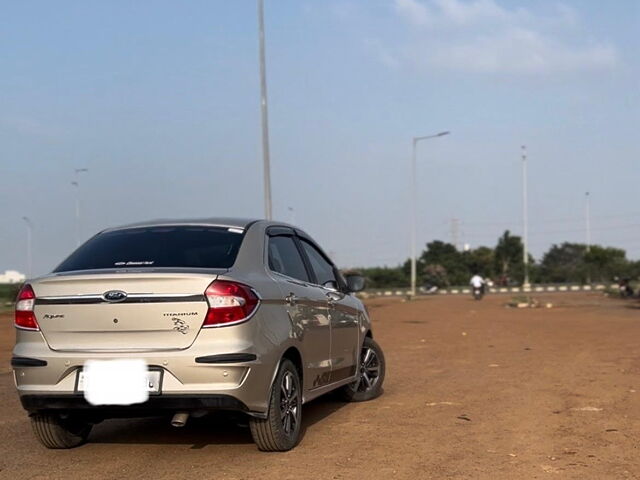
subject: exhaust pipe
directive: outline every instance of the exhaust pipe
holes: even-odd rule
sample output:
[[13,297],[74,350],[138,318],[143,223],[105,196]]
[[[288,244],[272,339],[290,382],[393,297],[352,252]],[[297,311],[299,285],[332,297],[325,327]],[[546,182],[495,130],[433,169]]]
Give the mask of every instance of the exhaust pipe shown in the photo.
[[175,413],[171,421],[171,425],[174,427],[178,428],[183,427],[185,426],[189,417],[189,413],[185,412],[178,412],[176,413]]

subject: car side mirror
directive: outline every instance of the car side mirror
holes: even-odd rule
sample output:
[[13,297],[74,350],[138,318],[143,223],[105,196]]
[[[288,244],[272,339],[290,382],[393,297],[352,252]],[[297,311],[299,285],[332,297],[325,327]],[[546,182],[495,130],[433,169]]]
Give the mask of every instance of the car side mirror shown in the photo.
[[338,290],[338,286],[337,282],[333,280],[329,280],[323,284],[323,288],[324,287],[328,289],[336,291]]
[[344,276],[347,283],[348,290],[351,292],[358,292],[364,290],[365,286],[365,279],[362,275],[356,274],[348,274]]

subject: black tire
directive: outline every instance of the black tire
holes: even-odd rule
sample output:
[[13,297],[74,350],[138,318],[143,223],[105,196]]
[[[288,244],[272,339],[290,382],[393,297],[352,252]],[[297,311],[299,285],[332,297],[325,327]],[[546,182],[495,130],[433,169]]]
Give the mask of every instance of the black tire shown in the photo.
[[362,347],[358,366],[359,370],[358,380],[341,388],[340,393],[343,399],[350,402],[358,402],[371,400],[376,398],[381,395],[383,391],[382,386],[385,375],[385,360],[383,352],[379,345],[372,338],[366,337]]
[[250,428],[254,442],[261,451],[288,451],[298,444],[300,434],[302,413],[302,390],[300,384],[300,375],[293,363],[287,359],[283,359],[281,363],[273,385],[270,398],[268,415],[266,419],[250,417]]
[[31,424],[36,437],[46,448],[53,449],[67,449],[79,446],[86,442],[92,428],[91,424],[75,419],[71,417],[65,418],[57,414],[49,413],[39,413],[31,415]]

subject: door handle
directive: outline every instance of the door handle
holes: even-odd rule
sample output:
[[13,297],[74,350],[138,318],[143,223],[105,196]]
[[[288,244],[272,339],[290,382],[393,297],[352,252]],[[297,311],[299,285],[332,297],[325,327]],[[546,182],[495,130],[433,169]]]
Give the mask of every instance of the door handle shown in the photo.
[[335,294],[333,292],[329,292],[326,294],[328,305],[331,309],[332,308],[336,305],[336,301],[337,301]]
[[295,305],[298,299],[298,297],[293,293],[291,293],[284,298],[285,302],[291,306]]

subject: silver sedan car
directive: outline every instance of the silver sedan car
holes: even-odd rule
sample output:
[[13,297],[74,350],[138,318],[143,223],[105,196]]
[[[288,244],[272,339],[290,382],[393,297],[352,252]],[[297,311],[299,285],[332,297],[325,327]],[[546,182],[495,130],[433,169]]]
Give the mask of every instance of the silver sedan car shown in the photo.
[[182,426],[190,419],[214,410],[240,411],[248,415],[251,433],[259,449],[266,451],[289,451],[299,441],[303,403],[337,389],[346,401],[366,401],[380,396],[385,373],[384,355],[373,336],[367,310],[353,293],[364,288],[364,279],[357,275],[342,275],[312,237],[294,226],[270,221],[221,218],[201,220],[163,220],[113,228],[100,232],[77,249],[50,274],[27,282],[17,297],[15,319],[17,338],[12,359],[16,387],[39,441],[48,448],[72,448],[87,441],[92,425],[109,418],[171,414],[173,426]]

